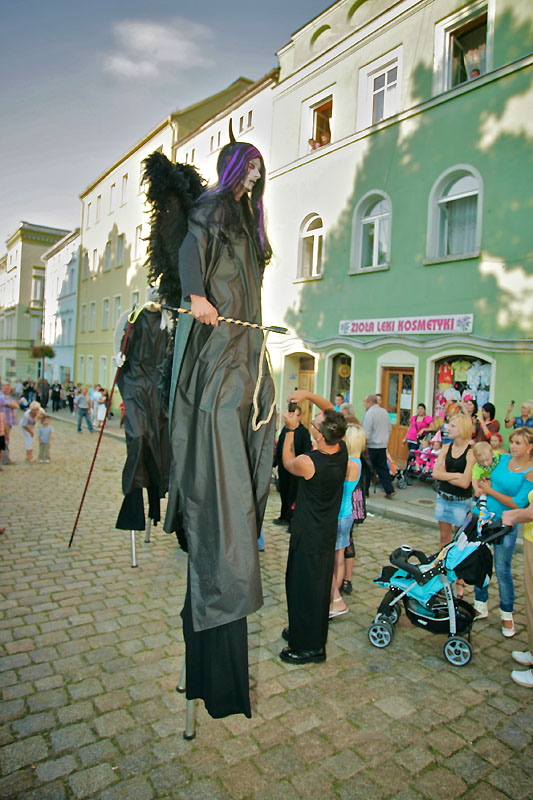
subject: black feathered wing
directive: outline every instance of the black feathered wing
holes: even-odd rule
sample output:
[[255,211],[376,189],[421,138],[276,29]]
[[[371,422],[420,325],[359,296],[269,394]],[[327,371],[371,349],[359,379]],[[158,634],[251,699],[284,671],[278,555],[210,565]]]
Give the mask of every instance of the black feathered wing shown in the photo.
[[178,306],[181,299],[181,288],[179,274],[179,250],[188,229],[188,217],[192,206],[205,190],[206,183],[194,166],[183,164],[174,164],[161,152],[155,151],[144,160],[143,182],[146,186],[146,197],[152,208],[150,221],[151,225],[148,248],[148,254],[145,265],[148,269],[148,283],[153,286],[159,281],[159,294],[162,301],[173,306]]

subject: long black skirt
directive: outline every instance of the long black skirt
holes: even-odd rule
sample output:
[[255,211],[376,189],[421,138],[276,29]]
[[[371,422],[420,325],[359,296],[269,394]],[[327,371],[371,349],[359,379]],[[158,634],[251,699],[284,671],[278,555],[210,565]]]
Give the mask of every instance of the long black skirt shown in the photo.
[[187,700],[202,699],[209,714],[215,719],[241,713],[250,719],[251,713],[249,689],[247,625],[246,617],[209,629],[197,632],[193,631],[190,584],[188,575],[185,603],[181,613],[186,651],[186,696]]
[[289,647],[296,651],[319,650],[326,645],[328,632],[330,599],[335,553],[334,548],[328,553],[313,553],[303,552],[301,548],[295,549],[289,547],[286,575],[286,588],[289,629]]

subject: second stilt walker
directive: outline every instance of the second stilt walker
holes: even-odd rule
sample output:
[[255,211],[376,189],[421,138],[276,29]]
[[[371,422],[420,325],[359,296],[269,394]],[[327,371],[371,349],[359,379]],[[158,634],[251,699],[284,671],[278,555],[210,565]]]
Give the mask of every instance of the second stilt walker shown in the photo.
[[218,315],[261,323],[262,273],[272,254],[264,227],[263,202],[265,168],[261,154],[253,145],[232,140],[221,152],[217,163],[218,183],[200,195],[188,216],[188,231],[178,254],[183,304],[190,303],[192,316],[181,315],[177,327],[170,402],[172,459],[165,530],[175,532],[189,555],[187,591],[182,617],[186,649],[187,699],[202,698],[211,717],[240,713],[251,716],[248,679],[247,616],[257,610],[263,603],[257,545],[269,489],[273,452],[274,419],[258,428],[252,423],[255,397],[260,419],[268,419],[274,403],[274,384],[260,357],[264,334],[260,330],[217,322]]

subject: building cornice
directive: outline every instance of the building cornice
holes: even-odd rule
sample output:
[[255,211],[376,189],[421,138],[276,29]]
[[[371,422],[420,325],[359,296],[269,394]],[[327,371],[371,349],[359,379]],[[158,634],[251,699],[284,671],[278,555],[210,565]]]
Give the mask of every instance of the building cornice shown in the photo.
[[372,351],[384,348],[414,349],[428,351],[444,348],[456,351],[466,348],[474,348],[492,352],[501,352],[529,353],[533,352],[533,339],[495,339],[473,335],[463,336],[438,336],[427,338],[400,336],[385,336],[362,338],[349,336],[337,336],[318,339],[295,334],[278,345],[270,342],[269,347],[286,351],[292,350],[295,343],[301,342],[309,349],[318,353],[323,353],[333,348],[357,350],[362,351]]
[[80,228],[78,227],[65,236],[57,242],[50,248],[44,252],[41,256],[41,260],[46,263],[51,258],[72,242],[78,237],[80,236]]
[[7,238],[6,243],[7,247],[11,247],[17,240],[30,241],[34,241],[45,244],[53,244],[57,241],[58,237],[63,237],[70,232],[66,229],[62,229],[30,223],[22,220],[16,230]]

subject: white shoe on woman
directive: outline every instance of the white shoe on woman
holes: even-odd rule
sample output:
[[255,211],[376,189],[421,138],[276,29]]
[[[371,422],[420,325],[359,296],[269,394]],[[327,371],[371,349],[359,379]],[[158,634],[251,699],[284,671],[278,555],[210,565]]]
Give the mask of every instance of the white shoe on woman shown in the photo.
[[[500,614],[502,622],[502,627],[501,629],[503,636],[508,638],[515,635],[515,629],[513,617],[513,613],[500,610]],[[507,626],[503,623],[510,622],[511,624]]]

